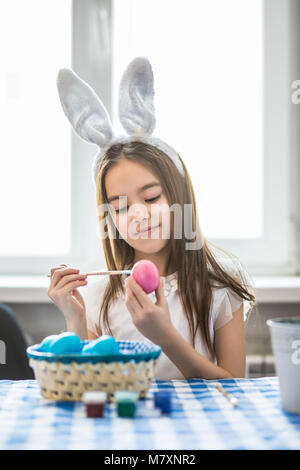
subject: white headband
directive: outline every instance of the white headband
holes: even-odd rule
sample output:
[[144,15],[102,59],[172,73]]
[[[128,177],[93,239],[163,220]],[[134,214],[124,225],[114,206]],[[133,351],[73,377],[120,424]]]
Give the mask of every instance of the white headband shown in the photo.
[[129,64],[122,77],[119,90],[119,117],[120,121],[128,136],[115,136],[107,110],[93,89],[74,72],[66,68],[59,71],[57,79],[57,86],[62,107],[74,130],[82,139],[98,145],[100,150],[95,157],[92,168],[92,177],[95,184],[98,167],[103,156],[112,145],[118,143],[125,143],[133,141],[138,141],[149,144],[159,149],[169,156],[176,166],[181,175],[184,176],[184,169],[176,151],[166,143],[152,135],[156,122],[154,104],[154,79],[151,65],[146,57],[137,57]]

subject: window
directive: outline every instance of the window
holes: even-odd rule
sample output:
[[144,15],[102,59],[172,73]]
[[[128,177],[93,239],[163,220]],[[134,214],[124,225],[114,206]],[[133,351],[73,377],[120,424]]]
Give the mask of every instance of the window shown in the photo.
[[218,245],[239,256],[253,274],[293,274],[297,271],[299,210],[298,137],[298,109],[291,101],[291,83],[298,78],[297,55],[298,2],[294,0],[134,0],[69,0],[49,2],[45,0],[5,0],[1,5],[0,29],[2,66],[0,70],[1,139],[0,144],[0,193],[1,197],[0,274],[45,274],[49,268],[62,262],[77,266],[81,269],[106,267],[98,232],[95,193],[91,177],[91,168],[97,147],[83,141],[73,133],[60,105],[56,87],[56,78],[59,67],[71,67],[97,91],[112,117],[115,130],[123,133],[117,118],[117,102],[120,79],[125,67],[137,55],[147,56],[152,64],[155,81],[157,126],[153,132],[178,150],[190,172],[196,193],[200,223],[206,237]]
[[[57,73],[60,68],[71,67],[86,80],[94,86],[103,97],[103,83],[99,77],[104,77],[104,84],[111,82],[103,71],[110,68],[103,58],[111,57],[102,45],[107,43],[107,8],[101,8],[102,1],[42,0],[2,0],[1,5],[0,30],[1,39],[0,98],[1,111],[0,168],[1,223],[0,238],[0,275],[46,275],[52,267],[64,263],[78,267],[83,271],[92,266],[98,268],[105,265],[96,224],[97,218],[94,189],[91,183],[91,167],[93,157],[97,149],[95,145],[85,143],[73,131],[62,110],[56,86]],[[102,32],[95,37],[95,30]],[[93,51],[93,40],[97,43]]]
[[[153,65],[156,92],[157,126],[154,132],[157,136],[165,136],[165,140],[177,149],[186,163],[192,178],[198,201],[201,223],[208,238],[255,238],[262,234],[262,80],[262,0],[249,2],[237,0],[190,0],[184,4],[180,1],[116,0],[114,38],[115,48],[113,62],[117,80],[130,58],[140,55],[147,55]],[[255,181],[255,192],[245,191],[245,182],[248,189],[249,181]],[[237,193],[244,194],[240,199],[236,197]],[[141,20],[147,16],[147,23]]]
[[[155,78],[157,126],[153,133],[170,143],[181,155],[191,175],[197,199],[200,223],[206,237],[239,256],[255,274],[266,273],[292,273],[295,269],[295,227],[290,211],[290,195],[291,141],[292,111],[290,96],[291,66],[287,57],[295,57],[294,44],[290,35],[293,3],[280,0],[226,0],[189,0],[185,2],[181,0],[114,0],[113,25],[113,89],[117,91],[122,72],[131,59],[140,55],[147,56],[152,64]],[[117,100],[114,92],[114,123],[121,132],[117,119]]]
[[25,259],[27,267],[23,265],[24,270],[30,271],[33,257],[37,260],[41,258],[68,253],[71,248],[71,201],[70,197],[71,175],[71,155],[70,134],[65,131],[65,118],[62,113],[55,85],[57,72],[60,67],[70,66],[71,52],[71,0],[49,2],[37,0],[9,0],[1,2],[0,31],[0,54],[1,58],[0,81],[0,127],[1,131],[0,148],[0,176],[1,220],[0,241],[1,271],[6,273],[15,268],[17,273]]

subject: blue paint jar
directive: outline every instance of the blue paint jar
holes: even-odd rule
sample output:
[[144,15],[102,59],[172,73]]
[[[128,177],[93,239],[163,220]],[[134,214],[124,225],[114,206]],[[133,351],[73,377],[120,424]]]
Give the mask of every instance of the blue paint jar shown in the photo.
[[171,412],[172,404],[172,396],[171,392],[165,391],[156,391],[158,392],[154,392],[154,403],[155,407],[160,409],[163,414],[168,414]]

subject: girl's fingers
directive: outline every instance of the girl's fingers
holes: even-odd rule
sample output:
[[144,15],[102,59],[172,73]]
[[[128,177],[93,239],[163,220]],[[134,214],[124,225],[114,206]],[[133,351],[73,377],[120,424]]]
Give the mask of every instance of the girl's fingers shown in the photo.
[[78,274],[80,270],[79,269],[69,268],[59,268],[55,270],[51,277],[51,287],[55,287],[62,277],[68,274]]
[[155,291],[157,302],[156,300],[157,305],[167,299],[165,299],[163,281],[161,277],[160,280],[158,288]]
[[139,285],[132,276],[129,276],[126,280],[126,285],[130,287],[132,291],[142,308],[146,308],[153,305],[152,303],[145,292]]
[[134,317],[137,317],[138,313],[141,311],[141,307],[131,290],[129,288],[126,299],[126,305],[130,312]]
[[50,272],[50,277],[52,282],[53,277],[55,272],[66,268],[68,266],[62,265],[61,265],[58,267],[52,268]]
[[52,268],[50,271],[51,275],[52,278],[53,273],[57,270],[64,268],[62,267],[66,267],[68,266],[64,264],[60,264],[59,267]]
[[72,292],[72,291],[78,287],[79,287],[83,286],[87,284],[87,282],[84,278],[84,280],[76,280],[68,283],[63,287],[58,291],[64,295],[65,295]]
[[50,280],[52,281],[54,273],[55,273],[55,271],[62,269],[62,267],[58,267],[56,268],[52,268],[50,272]]
[[85,280],[86,278],[86,274],[71,274],[69,275],[65,275],[57,282],[56,287],[57,288],[59,289],[63,287],[67,284],[72,281],[81,280]]

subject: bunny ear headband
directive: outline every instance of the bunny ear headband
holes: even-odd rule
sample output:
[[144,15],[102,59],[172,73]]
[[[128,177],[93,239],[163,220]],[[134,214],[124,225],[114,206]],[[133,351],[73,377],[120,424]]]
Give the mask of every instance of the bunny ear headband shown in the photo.
[[98,167],[104,154],[114,143],[124,143],[132,141],[140,141],[156,147],[169,156],[181,174],[184,175],[184,169],[176,151],[162,140],[152,136],[156,121],[153,101],[154,97],[154,79],[151,65],[146,57],[138,57],[131,61],[124,73],[119,87],[119,119],[128,136],[115,136],[107,110],[93,89],[75,73],[69,69],[61,69],[58,74],[57,84],[60,100],[64,111],[74,130],[82,139],[98,145],[100,149],[95,157],[92,168],[92,177],[95,185]]

